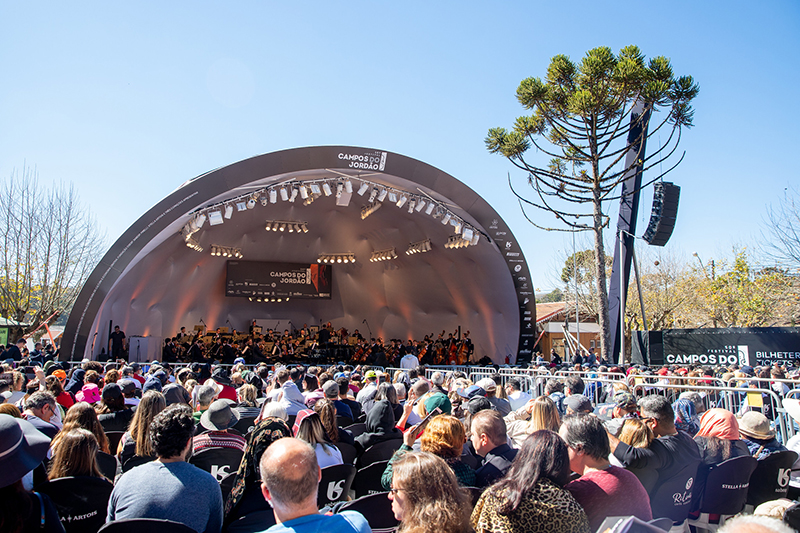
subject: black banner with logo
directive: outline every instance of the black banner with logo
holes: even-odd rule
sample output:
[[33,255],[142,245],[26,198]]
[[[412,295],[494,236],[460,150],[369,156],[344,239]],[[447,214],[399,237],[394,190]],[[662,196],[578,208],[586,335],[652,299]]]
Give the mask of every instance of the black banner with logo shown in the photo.
[[296,298],[315,299],[320,298],[331,299],[332,265],[322,264],[284,263],[249,261],[228,261],[227,266],[226,297],[277,298]]
[[650,347],[650,365],[669,364],[695,364],[728,366],[732,364],[745,365],[769,365],[776,362],[785,363],[800,364],[800,328],[724,328],[674,329],[662,331],[663,351],[660,355],[654,352]]

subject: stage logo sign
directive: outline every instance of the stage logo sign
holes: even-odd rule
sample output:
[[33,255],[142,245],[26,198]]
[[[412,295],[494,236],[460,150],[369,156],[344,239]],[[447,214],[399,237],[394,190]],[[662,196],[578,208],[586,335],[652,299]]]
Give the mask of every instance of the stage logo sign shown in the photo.
[[664,362],[668,364],[739,365],[770,365],[774,363],[785,363],[800,364],[800,328],[704,328],[700,329],[685,329],[663,330],[663,346]]
[[332,265],[321,264],[261,262],[255,261],[227,261],[226,297],[230,297],[330,299],[331,293]]

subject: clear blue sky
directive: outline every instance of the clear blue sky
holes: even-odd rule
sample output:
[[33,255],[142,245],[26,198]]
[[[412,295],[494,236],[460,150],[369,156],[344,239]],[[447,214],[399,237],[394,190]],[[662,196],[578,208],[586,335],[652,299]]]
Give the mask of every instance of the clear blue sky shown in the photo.
[[[254,155],[293,147],[338,144],[380,148],[419,159],[450,173],[485,197],[504,217],[523,246],[536,288],[549,289],[572,238],[537,230],[526,223],[505,183],[512,164],[486,152],[483,141],[489,127],[510,125],[523,111],[513,96],[519,81],[528,76],[543,76],[552,55],[563,53],[578,61],[587,49],[606,44],[614,50],[636,43],[647,56],[669,56],[677,74],[692,74],[702,88],[695,102],[695,127],[683,135],[684,163],[669,177],[683,188],[678,225],[668,248],[690,260],[693,251],[704,257],[727,255],[734,244],[755,245],[765,208],[799,179],[791,161],[797,148],[800,6],[796,1],[754,2],[528,2],[16,2],[1,0],[0,5],[0,178],[25,165],[35,166],[43,183],[60,180],[74,183],[113,241],[138,217],[187,179]],[[647,223],[651,194],[644,194],[639,234]]]

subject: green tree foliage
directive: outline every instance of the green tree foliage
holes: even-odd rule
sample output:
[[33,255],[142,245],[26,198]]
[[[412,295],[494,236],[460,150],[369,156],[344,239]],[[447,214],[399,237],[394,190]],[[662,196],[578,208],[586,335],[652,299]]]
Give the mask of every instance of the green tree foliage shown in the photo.
[[[533,193],[526,196],[512,187],[528,220],[537,227],[548,230],[593,232],[594,238],[595,294],[603,336],[602,351],[607,356],[610,339],[603,231],[609,222],[608,214],[609,202],[620,200],[614,193],[636,165],[641,165],[645,172],[657,169],[676,152],[682,129],[692,126],[693,111],[690,103],[698,93],[698,87],[690,76],[675,76],[669,59],[659,56],[647,61],[637,46],[626,46],[615,56],[607,46],[591,49],[577,65],[566,55],[553,56],[544,79],[530,77],[521,82],[516,93],[519,103],[532,114],[517,117],[513,129],[491,128],[485,140],[488,151],[502,155],[527,174],[527,182]],[[526,212],[527,205],[555,216],[557,225],[551,226],[534,221]],[[655,134],[667,140],[646,157],[641,150],[647,137]],[[631,146],[638,146],[640,151],[628,164],[625,157]],[[641,126],[642,134],[628,143],[629,130]],[[649,177],[656,180],[675,166],[668,165],[665,172]],[[525,158],[532,147],[532,158]]]

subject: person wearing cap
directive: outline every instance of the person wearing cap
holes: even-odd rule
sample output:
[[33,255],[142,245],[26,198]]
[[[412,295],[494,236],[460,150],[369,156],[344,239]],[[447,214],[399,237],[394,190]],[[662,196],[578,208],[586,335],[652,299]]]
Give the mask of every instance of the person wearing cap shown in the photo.
[[50,447],[50,439],[39,431],[28,421],[15,418],[7,414],[0,414],[0,502],[0,523],[3,527],[3,531],[36,531],[44,533],[60,533],[64,532],[57,510],[49,498],[44,494],[28,492],[22,480],[45,459]]
[[228,431],[239,421],[240,417],[239,413],[231,408],[231,401],[223,399],[217,399],[202,414],[200,418],[200,426],[207,431],[198,435],[193,438],[193,453],[209,448],[230,448],[244,451],[245,445],[245,440],[242,436]]
[[143,518],[166,519],[182,523],[198,532],[217,533],[221,531],[223,516],[223,505],[220,485],[212,475],[186,462],[186,458],[191,448],[194,425],[191,411],[186,405],[173,405],[160,412],[149,426],[150,439],[158,459],[133,468],[121,476],[115,485],[108,503],[107,522],[131,518]]
[[766,416],[757,411],[749,411],[742,416],[739,420],[739,431],[750,452],[750,455],[760,460],[765,458],[772,453],[780,451],[785,451],[787,448],[780,443],[776,438],[776,433],[774,429],[770,427],[770,423]]
[[508,441],[505,422],[496,410],[481,410],[471,417],[471,434],[470,439],[473,449],[482,459],[480,467],[476,471],[476,487],[487,487],[506,474],[516,456],[517,451],[508,445]]
[[511,405],[507,399],[496,397],[497,385],[493,379],[487,377],[479,380],[476,384],[486,392],[486,397],[498,412],[504,417],[511,412]]
[[333,379],[326,381],[322,387],[324,398],[330,401],[333,405],[336,411],[336,416],[348,418],[354,422],[355,420],[352,411],[348,405],[339,400],[339,392],[340,388],[338,383]]
[[125,399],[125,404],[128,406],[134,407],[138,405],[140,401],[140,399],[136,397],[136,392],[137,388],[136,385],[137,381],[130,379],[122,379],[117,383],[121,388],[122,392]]
[[591,402],[587,397],[579,394],[575,394],[565,398],[564,403],[566,416],[583,413],[584,414],[593,413],[593,408]]
[[611,411],[611,419],[603,422],[607,432],[618,437],[626,420],[631,417],[636,415],[638,408],[635,397],[630,393],[626,391],[618,391],[613,398],[613,407]]
[[356,400],[363,406],[369,400],[373,399],[377,391],[377,382],[378,376],[376,370],[369,370],[364,374],[364,378],[367,384],[357,393]]

